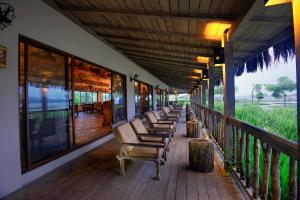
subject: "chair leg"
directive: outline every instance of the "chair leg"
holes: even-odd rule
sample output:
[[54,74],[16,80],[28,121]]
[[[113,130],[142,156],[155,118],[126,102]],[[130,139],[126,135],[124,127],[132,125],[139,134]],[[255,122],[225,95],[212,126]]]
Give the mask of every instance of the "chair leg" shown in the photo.
[[122,176],[125,175],[125,159],[118,155],[117,158],[119,160],[120,166],[120,173]]
[[160,180],[160,159],[159,159],[155,161],[156,169],[156,175],[155,179],[158,180]]

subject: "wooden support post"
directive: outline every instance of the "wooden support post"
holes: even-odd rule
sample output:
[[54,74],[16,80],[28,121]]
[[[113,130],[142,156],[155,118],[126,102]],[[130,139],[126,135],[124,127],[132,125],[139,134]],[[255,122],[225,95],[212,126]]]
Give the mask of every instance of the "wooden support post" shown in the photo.
[[[234,69],[233,44],[232,42],[227,40],[227,33],[224,33],[225,51],[225,66],[223,66],[223,72],[224,94],[224,115],[225,117],[229,116],[234,117],[235,115],[235,91],[234,74],[235,76]],[[227,121],[225,118],[224,124],[225,146],[225,161],[227,161],[224,166],[226,171],[228,168],[228,162],[231,158],[232,157],[231,152],[233,152],[232,128],[231,125],[227,125]]]
[[[214,77],[213,69],[214,65],[212,61],[210,59],[209,64],[209,68],[208,73],[209,73],[208,90],[208,108],[212,110],[214,109]],[[213,128],[213,117],[210,112],[209,114],[209,119],[208,126],[210,134],[212,134]]]
[[206,93],[205,95],[206,91],[207,82],[203,80],[202,83],[202,89],[201,93],[202,91],[201,97],[202,95],[202,106],[205,106],[206,102]]
[[300,12],[299,14],[300,6],[300,0],[293,0],[292,6],[293,8],[294,29],[295,44],[295,48],[296,56],[295,55],[296,61],[296,71],[297,99],[297,121],[298,149],[298,191],[300,188],[300,142]]

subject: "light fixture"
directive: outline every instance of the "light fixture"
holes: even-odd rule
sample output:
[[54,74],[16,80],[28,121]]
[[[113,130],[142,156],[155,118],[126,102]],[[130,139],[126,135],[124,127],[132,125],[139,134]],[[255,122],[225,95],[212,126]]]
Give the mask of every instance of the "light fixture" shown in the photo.
[[209,57],[201,56],[197,56],[196,58],[197,62],[202,63],[208,64],[210,58]]
[[135,80],[137,80],[138,76],[138,74],[134,74],[133,78],[131,75],[130,79],[130,83],[131,82]]
[[209,78],[208,73],[208,69],[204,69],[202,75],[203,80],[204,79],[208,79]]
[[264,0],[265,6],[271,6],[281,4],[287,3],[291,3],[293,1],[291,0]]
[[231,23],[225,23],[213,22],[209,22],[211,23],[207,23],[204,29],[204,34],[206,38],[212,40],[216,40],[221,41],[223,37],[223,34],[225,30],[230,28],[231,27]]
[[190,76],[191,79],[198,79],[202,77],[196,76]]
[[218,48],[214,48],[213,51],[214,56],[213,61],[215,66],[222,66],[220,65],[225,64],[224,48],[222,47]]
[[198,69],[194,69],[193,72],[195,73],[202,74],[202,70]]
[[10,26],[12,22],[15,17],[14,11],[15,11],[14,7],[7,3],[0,3],[0,30],[4,30],[9,24]]

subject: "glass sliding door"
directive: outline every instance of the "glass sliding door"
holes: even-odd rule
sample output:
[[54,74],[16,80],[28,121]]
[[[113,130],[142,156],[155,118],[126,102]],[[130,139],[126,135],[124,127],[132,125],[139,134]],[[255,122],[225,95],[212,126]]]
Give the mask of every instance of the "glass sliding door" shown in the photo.
[[123,120],[126,120],[126,89],[125,84],[126,86],[126,81],[125,76],[119,74],[113,73],[112,76],[112,85],[113,103],[113,123]]
[[134,81],[134,91],[135,107],[135,116],[138,117],[141,115],[141,102],[140,87],[140,82],[136,81]]
[[73,72],[74,96],[75,100],[74,107],[75,145],[82,145],[93,141],[111,132],[112,117],[111,82],[112,80],[111,71],[87,62],[80,59],[73,59]]
[[135,111],[136,117],[139,117],[145,113],[153,109],[153,87],[147,84],[136,80],[134,83],[135,102]]
[[156,109],[158,110],[162,109],[163,103],[163,90],[159,89],[161,88],[156,88]]
[[126,120],[127,116],[126,103],[126,76],[73,56],[69,54],[20,35],[19,48],[19,99],[20,141],[22,173],[29,171],[41,165],[59,157],[81,146],[94,141],[112,132],[112,123],[122,120]]
[[69,104],[70,96],[69,91],[68,66],[67,57],[51,51],[42,47],[33,45],[33,44],[21,42],[20,47],[20,102],[22,109],[20,109],[21,113],[21,126],[24,126],[21,136],[29,138],[26,141],[27,149],[26,164],[24,161],[22,168],[24,170],[40,162],[63,152],[70,148],[70,118],[71,114]]

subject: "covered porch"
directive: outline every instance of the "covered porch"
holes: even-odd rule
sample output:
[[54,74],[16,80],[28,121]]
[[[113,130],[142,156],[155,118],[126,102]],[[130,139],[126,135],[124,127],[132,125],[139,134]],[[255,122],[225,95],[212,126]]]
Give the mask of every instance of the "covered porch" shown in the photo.
[[[299,199],[299,194],[300,90],[300,0],[123,0],[97,0],[93,1],[67,0],[17,0],[1,4],[1,20],[7,24],[0,26],[0,60],[0,79],[4,84],[0,85],[1,102],[0,109],[0,198],[9,199],[151,199],[155,200],[246,199]],[[243,74],[268,69],[272,66],[272,59],[276,61],[295,58],[296,64],[297,112],[297,143],[236,118],[235,78]],[[161,116],[168,124],[168,141],[163,137],[159,148],[155,146],[156,154],[155,161],[158,180],[153,180],[155,169],[150,162],[126,162],[125,175],[120,177],[120,145],[141,145],[139,140],[135,143],[119,141],[113,125],[123,122],[131,126],[134,119],[141,119],[147,127],[154,128],[146,113],[160,112]],[[188,105],[192,113],[202,123],[200,139],[205,131],[214,147],[214,171],[209,173],[200,173],[189,169],[189,158],[185,106],[181,111],[181,116],[176,112],[176,120],[170,120],[165,108],[172,112],[169,96],[175,93],[189,95]],[[223,112],[216,111],[214,101],[215,95],[214,88],[220,84],[224,86],[223,97],[224,107]],[[283,157],[287,174],[280,173]],[[133,136],[139,139],[138,132],[134,129]],[[165,163],[159,164],[165,154]],[[146,146],[154,148],[149,141]],[[282,190],[283,184],[288,190]]]
[[33,182],[16,192],[6,197],[7,200],[20,199],[101,199],[105,200],[120,199],[136,199],[171,200],[175,199],[182,200],[187,199],[191,200],[210,199],[215,200],[222,199],[231,200],[246,199],[232,178],[224,169],[222,160],[219,153],[216,148],[214,163],[214,171],[210,173],[199,173],[188,168],[188,142],[189,138],[186,137],[186,126],[184,113],[178,123],[177,130],[170,146],[170,150],[166,164],[161,166],[161,180],[159,181],[153,179],[155,171],[152,163],[144,162],[126,162],[126,176],[119,176],[119,164],[116,158],[118,151],[118,145],[115,140],[111,140],[98,148],[89,152],[69,163],[62,166],[41,178]]

